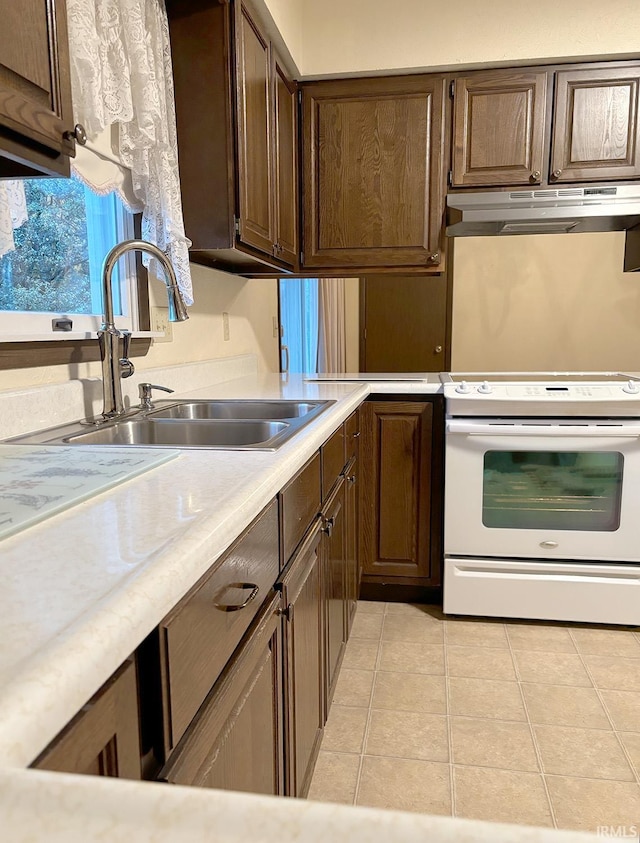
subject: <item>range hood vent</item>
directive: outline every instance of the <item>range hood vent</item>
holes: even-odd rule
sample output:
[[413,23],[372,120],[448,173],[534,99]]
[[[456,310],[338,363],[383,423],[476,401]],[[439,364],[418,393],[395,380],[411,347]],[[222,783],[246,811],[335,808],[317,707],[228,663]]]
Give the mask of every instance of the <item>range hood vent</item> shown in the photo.
[[640,224],[640,186],[632,185],[595,186],[588,187],[513,191],[480,192],[448,194],[447,199],[447,236],[513,235],[520,234],[615,231],[630,229]]

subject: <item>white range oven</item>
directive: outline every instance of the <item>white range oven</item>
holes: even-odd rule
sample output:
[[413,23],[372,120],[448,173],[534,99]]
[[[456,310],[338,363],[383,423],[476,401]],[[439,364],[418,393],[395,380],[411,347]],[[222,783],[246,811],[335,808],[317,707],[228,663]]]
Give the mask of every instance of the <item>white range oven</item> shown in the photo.
[[640,379],[612,373],[531,374],[443,375],[447,411],[445,474],[445,550],[444,613],[630,625],[640,624]]

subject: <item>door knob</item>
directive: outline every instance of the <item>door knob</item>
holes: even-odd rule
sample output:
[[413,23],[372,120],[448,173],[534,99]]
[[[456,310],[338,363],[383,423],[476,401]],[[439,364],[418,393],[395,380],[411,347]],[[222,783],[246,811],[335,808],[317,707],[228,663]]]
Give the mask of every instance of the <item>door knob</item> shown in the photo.
[[438,345],[434,347],[434,352],[435,354],[439,354],[441,353],[443,349],[441,345]]

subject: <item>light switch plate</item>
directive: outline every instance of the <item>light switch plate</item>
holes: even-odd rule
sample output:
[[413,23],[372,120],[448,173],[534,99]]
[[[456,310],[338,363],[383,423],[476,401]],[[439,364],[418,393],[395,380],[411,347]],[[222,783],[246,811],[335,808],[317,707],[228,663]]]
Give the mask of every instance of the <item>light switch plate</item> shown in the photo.
[[172,324],[169,320],[169,313],[168,308],[152,306],[150,309],[151,330],[155,332],[164,332],[164,336],[154,337],[154,342],[168,342],[172,341]]

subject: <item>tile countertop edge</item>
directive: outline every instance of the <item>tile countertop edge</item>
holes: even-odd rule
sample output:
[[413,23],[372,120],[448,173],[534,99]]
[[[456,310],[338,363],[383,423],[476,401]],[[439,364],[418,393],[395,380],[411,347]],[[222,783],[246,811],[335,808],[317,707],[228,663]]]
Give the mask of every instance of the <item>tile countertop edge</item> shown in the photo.
[[83,843],[87,841],[132,839],[139,843],[182,843],[215,839],[221,843],[243,843],[248,840],[276,843],[286,840],[322,843],[328,839],[347,840],[357,843],[392,840],[397,843],[580,843],[602,840],[594,835],[580,832],[491,823],[481,821],[238,793],[123,780],[26,770],[0,770],[0,810],[3,820],[3,830],[12,843],[31,843],[35,840],[45,840],[49,843]]
[[[331,434],[368,395],[367,385],[334,385],[334,394],[341,393],[337,401],[289,442],[263,460],[265,452],[249,452],[260,465],[247,476],[221,506],[188,524],[112,590],[80,612],[57,634],[2,677],[0,692],[0,763],[26,767],[34,759],[183,596],[189,590]],[[177,462],[183,462],[182,472],[203,452],[188,452],[154,471],[177,471]],[[138,493],[144,496],[147,474],[136,478]],[[28,531],[8,538],[6,542],[18,542],[29,535]],[[80,510],[76,507],[58,516],[67,520]],[[90,508],[97,497],[79,505]],[[103,493],[117,495],[122,486]],[[46,531],[48,522],[43,522],[38,528]]]

